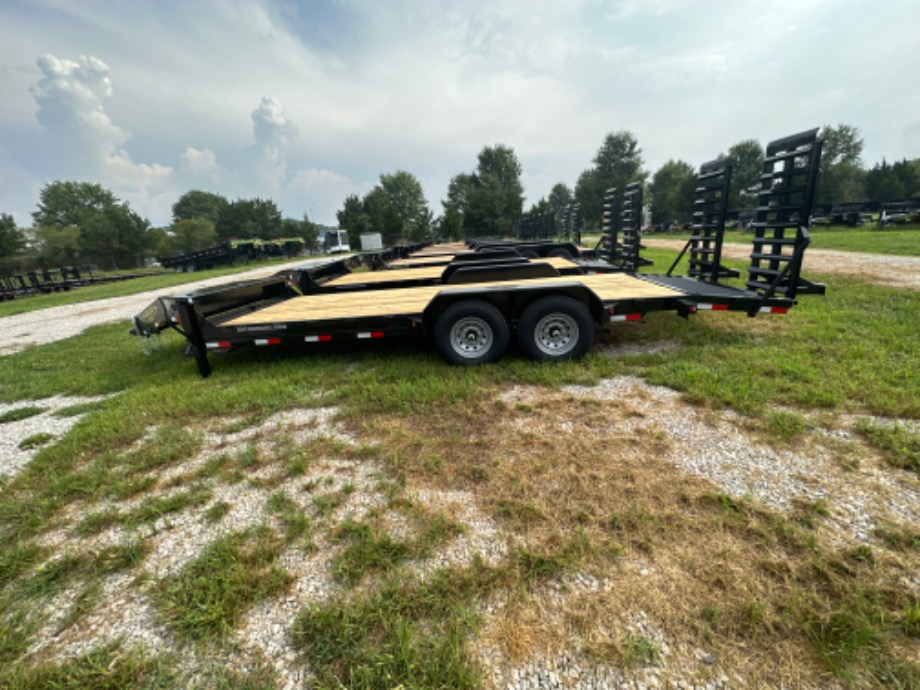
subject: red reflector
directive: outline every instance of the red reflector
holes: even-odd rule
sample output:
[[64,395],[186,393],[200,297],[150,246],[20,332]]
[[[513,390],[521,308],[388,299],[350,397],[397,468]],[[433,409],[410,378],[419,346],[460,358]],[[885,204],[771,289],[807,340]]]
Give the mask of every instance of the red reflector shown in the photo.
[[320,342],[327,342],[332,340],[332,336],[330,335],[319,335],[317,339],[319,343]]
[[785,314],[789,311],[787,307],[773,307],[771,311],[771,313],[778,314]]
[[626,320],[629,321],[636,321],[641,320],[641,314],[627,314],[626,316]]
[[728,305],[722,304],[716,304],[712,305],[712,310],[717,311],[727,311],[728,309]]
[[371,338],[381,338],[385,337],[385,333],[381,331],[375,331],[370,334]]

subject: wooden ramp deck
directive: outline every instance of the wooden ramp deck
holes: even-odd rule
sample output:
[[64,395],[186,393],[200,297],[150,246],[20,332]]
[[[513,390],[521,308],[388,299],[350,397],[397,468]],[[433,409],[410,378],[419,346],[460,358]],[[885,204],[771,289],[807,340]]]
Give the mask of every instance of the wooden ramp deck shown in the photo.
[[[393,281],[434,280],[439,279],[445,270],[445,266],[426,266],[415,268],[408,268],[397,270],[360,271],[348,274],[326,281],[324,285],[335,287],[358,285],[380,284]],[[546,259],[532,260],[531,264],[547,264],[558,270],[575,267],[577,264],[567,259],[555,257]]]
[[562,276],[522,281],[504,281],[464,284],[454,286],[434,285],[398,289],[313,295],[292,298],[229,321],[222,325],[229,327],[249,325],[391,316],[420,315],[435,296],[441,293],[461,292],[473,289],[506,290],[523,287],[580,284],[590,289],[603,301],[629,300],[633,299],[683,297],[686,293],[623,274],[600,274],[579,276]]

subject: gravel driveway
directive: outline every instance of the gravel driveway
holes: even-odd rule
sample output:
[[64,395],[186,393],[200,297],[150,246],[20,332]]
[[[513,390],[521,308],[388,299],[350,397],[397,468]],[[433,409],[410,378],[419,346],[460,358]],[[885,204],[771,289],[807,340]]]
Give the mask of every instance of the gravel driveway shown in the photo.
[[294,262],[258,268],[231,276],[224,276],[136,294],[44,309],[0,318],[0,356],[13,354],[33,346],[73,337],[92,326],[123,321],[128,329],[130,318],[144,309],[158,297],[166,295],[180,293],[233,281],[266,277],[284,269],[304,265],[305,259]]

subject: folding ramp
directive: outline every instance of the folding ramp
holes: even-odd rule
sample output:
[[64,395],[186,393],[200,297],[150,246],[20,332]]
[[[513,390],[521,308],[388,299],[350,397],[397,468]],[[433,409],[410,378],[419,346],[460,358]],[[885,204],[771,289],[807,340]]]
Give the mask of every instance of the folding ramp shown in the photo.
[[696,180],[693,222],[691,229],[691,236],[669,269],[667,275],[671,275],[686,253],[689,260],[688,276],[716,284],[720,278],[737,278],[741,274],[736,270],[727,268],[721,265],[721,258],[728,198],[733,168],[725,157],[702,164]]
[[712,261],[708,267],[708,277],[642,275],[646,278],[661,285],[685,291],[699,309],[725,309],[729,300],[743,305],[750,316],[773,309],[767,305],[772,300],[794,300],[798,294],[825,294],[825,286],[805,280],[800,275],[804,253],[810,242],[807,224],[811,213],[819,167],[822,142],[817,137],[818,128],[771,142],[767,148],[760,182],[751,257],[745,291],[712,280],[713,271],[718,275],[718,262]]

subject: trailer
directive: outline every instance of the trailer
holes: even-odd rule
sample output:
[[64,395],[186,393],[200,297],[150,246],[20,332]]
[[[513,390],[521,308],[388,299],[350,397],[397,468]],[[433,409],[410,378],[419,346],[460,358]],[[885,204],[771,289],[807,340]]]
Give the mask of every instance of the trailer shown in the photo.
[[717,257],[708,257],[708,270],[685,276],[627,273],[610,264],[611,271],[590,273],[577,261],[564,264],[507,255],[508,248],[458,254],[456,245],[426,247],[415,254],[424,258],[451,257],[445,265],[415,266],[416,274],[398,270],[367,272],[364,278],[330,261],[318,261],[265,278],[160,298],[133,319],[133,334],[147,338],[169,328],[182,334],[203,378],[212,373],[209,355],[249,347],[292,345],[332,349],[338,343],[406,336],[424,337],[448,363],[471,366],[499,360],[514,340],[522,354],[535,360],[554,361],[583,357],[593,343],[596,330],[619,322],[636,321],[655,311],[668,311],[684,317],[707,311],[743,312],[752,317],[762,314],[784,314],[796,304],[797,294],[823,294],[824,287],[801,278],[802,259],[810,242],[807,225],[815,188],[820,150],[817,129],[770,143],[765,159],[748,277],[744,288],[724,284]]

